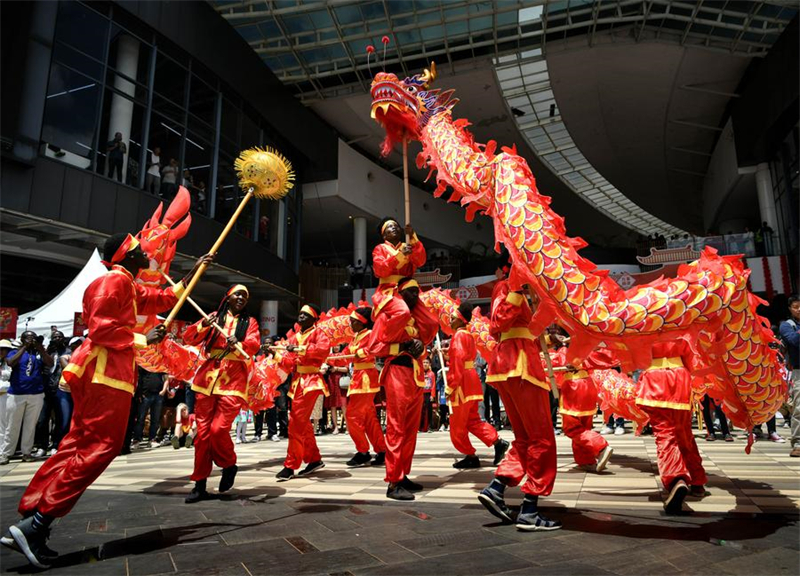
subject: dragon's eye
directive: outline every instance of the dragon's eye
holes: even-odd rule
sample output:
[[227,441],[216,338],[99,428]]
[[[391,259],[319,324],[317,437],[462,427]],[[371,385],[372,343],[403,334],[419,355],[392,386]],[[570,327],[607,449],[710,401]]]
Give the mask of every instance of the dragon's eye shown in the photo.
[[413,94],[417,92],[417,88],[414,86],[409,85],[411,86],[406,86],[406,90],[411,93]]

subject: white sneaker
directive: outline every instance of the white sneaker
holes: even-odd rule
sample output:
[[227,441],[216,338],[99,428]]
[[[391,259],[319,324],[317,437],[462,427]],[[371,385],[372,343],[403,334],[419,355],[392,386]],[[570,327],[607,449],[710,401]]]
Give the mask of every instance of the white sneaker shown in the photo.
[[0,466],[7,465],[8,465],[10,461],[9,458],[4,457],[0,457]]
[[235,444],[241,444],[241,440],[238,438],[235,439]]
[[270,439],[271,441],[275,442],[279,442],[281,439],[279,435],[277,434],[276,434],[270,437]]
[[44,449],[40,448],[31,455],[35,458],[43,458],[46,456],[46,452]]
[[54,448],[50,450],[49,455],[50,456],[52,456],[56,454],[57,453],[57,449]]
[[254,435],[252,438],[251,442],[260,442],[262,438],[262,437],[258,435]]
[[621,427],[616,427],[614,431],[614,435],[618,436],[620,435],[624,435],[626,432],[623,426],[619,426]]
[[609,426],[605,426],[601,429],[600,434],[602,435],[614,434],[614,429]]
[[769,439],[774,442],[779,443],[786,443],[785,439],[780,436],[777,432],[774,432],[769,435]]

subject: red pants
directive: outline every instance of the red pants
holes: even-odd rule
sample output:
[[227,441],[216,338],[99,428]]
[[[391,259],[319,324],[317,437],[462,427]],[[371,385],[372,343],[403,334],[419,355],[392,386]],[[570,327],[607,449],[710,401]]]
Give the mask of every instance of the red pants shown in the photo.
[[682,479],[691,485],[704,485],[707,481],[706,473],[702,465],[702,460],[692,433],[691,411],[652,407],[643,405],[638,406],[649,415],[652,428],[656,443],[659,473],[664,487],[669,489],[677,479]]
[[322,390],[314,390],[296,394],[292,402],[292,406],[289,416],[289,441],[284,466],[293,470],[299,469],[304,462],[309,463],[321,460],[321,455],[317,446],[312,423],[310,419],[314,406],[319,395],[323,393]]
[[213,467],[212,463],[223,469],[236,464],[237,459],[230,433],[231,427],[242,406],[242,399],[234,396],[195,394],[195,414],[197,430],[194,440],[195,451],[194,458],[194,469],[190,479],[196,481],[207,479],[210,475]]
[[472,400],[453,407],[450,417],[450,437],[453,445],[457,451],[468,456],[475,455],[476,451],[469,439],[469,432],[479,439],[487,446],[491,446],[498,440],[498,434],[495,428],[486,422],[481,421],[478,411],[478,400]]
[[368,452],[371,444],[376,453],[386,452],[386,445],[383,433],[377,418],[374,402],[375,393],[365,393],[348,395],[346,418],[347,428],[358,452]]
[[92,363],[85,371],[82,377],[70,380],[74,409],[70,431],[61,441],[57,452],[44,462],[32,479],[19,504],[19,511],[24,517],[36,511],[49,516],[61,517],[69,513],[83,493],[102,473],[119,453],[123,444],[132,398],[130,393],[91,382],[96,364]]
[[386,396],[386,471],[385,482],[396,483],[402,481],[410,472],[417,439],[424,390],[416,385],[411,368],[389,364],[384,367],[382,381]]
[[498,383],[497,388],[504,405],[515,435],[511,451],[499,466],[495,475],[503,478],[508,486],[520,485],[523,477],[527,478],[521,489],[526,494],[548,496],[552,491],[555,481],[557,466],[557,453],[554,433],[551,419],[549,393],[540,387],[515,377]]
[[608,442],[598,433],[593,430],[593,417],[589,415],[585,416],[575,416],[567,415],[562,413],[562,427],[564,434],[572,440],[572,449],[575,462],[579,465],[590,465],[596,463],[598,455],[608,446]]

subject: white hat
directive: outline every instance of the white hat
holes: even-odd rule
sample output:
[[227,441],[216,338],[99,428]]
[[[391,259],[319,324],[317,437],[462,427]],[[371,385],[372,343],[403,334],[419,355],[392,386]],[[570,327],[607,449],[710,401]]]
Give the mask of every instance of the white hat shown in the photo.
[[6,348],[10,349],[13,348],[12,342],[6,339],[2,339],[1,341],[0,339],[0,348]]

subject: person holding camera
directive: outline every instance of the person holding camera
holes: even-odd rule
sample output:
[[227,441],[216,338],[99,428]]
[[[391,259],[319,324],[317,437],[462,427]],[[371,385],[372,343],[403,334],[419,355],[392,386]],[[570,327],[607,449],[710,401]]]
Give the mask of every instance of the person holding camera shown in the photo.
[[49,377],[49,370],[53,365],[53,357],[47,353],[40,338],[33,331],[26,331],[21,336],[22,346],[17,350],[13,350],[7,354],[7,361],[12,370],[6,408],[7,412],[7,429],[0,451],[0,464],[7,464],[14,453],[21,435],[21,448],[23,462],[34,461],[32,453],[37,423],[44,403],[45,380]]
[[108,177],[111,178],[116,170],[118,182],[122,182],[122,168],[125,154],[127,150],[126,144],[122,140],[122,136],[121,132],[116,132],[113,140],[109,141],[107,145],[108,173]]

